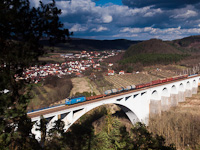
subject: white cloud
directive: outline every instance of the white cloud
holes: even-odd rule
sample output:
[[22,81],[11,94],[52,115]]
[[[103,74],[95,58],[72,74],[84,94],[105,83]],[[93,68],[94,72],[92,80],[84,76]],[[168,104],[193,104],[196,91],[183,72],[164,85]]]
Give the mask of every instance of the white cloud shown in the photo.
[[93,32],[98,32],[107,31],[108,29],[108,28],[101,26],[97,27],[99,28],[95,28],[91,29],[91,32],[95,31]]
[[111,15],[106,15],[102,17],[102,19],[104,23],[108,23],[112,22],[113,19]]
[[81,26],[80,24],[76,24],[72,26],[69,30],[72,32],[78,32],[76,31],[82,32],[88,30],[88,28],[84,26]]
[[111,37],[120,38],[122,37],[125,38],[123,37],[127,38],[138,37],[138,34],[129,34],[119,33],[121,34],[116,34]]
[[171,17],[176,18],[187,19],[188,18],[197,16],[199,14],[195,11],[191,10],[187,10],[185,13],[181,13],[177,15]]
[[151,11],[149,11],[143,15],[145,16],[143,17],[152,17],[156,15],[157,14],[163,13],[163,11],[159,8],[157,9],[151,9]]
[[127,32],[134,33],[138,33],[142,32],[142,28],[131,28],[127,27],[119,31],[122,32]]
[[158,29],[150,27],[138,28],[133,28],[125,27],[127,28],[123,28],[123,29],[119,31],[122,32],[126,32],[135,33],[148,32],[152,32],[152,33],[156,31]]
[[[134,35],[137,35],[138,39],[155,38],[155,37],[158,38],[165,40],[170,40],[185,37],[183,36],[195,35],[200,33],[200,28],[196,28],[182,29],[181,26],[176,27],[178,28],[167,28],[163,29],[150,27],[138,28],[131,28],[127,27],[120,30],[121,33],[113,36],[114,37],[120,37],[120,36],[125,38],[134,37]],[[135,34],[136,33],[138,34]]]

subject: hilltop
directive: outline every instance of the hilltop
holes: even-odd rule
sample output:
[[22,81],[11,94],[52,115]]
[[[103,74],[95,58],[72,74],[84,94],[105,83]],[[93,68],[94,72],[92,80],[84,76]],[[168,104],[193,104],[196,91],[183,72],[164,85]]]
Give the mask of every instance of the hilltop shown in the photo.
[[133,55],[140,54],[145,54],[149,53],[154,54],[181,54],[182,52],[180,50],[173,46],[159,39],[149,39],[151,40],[144,41],[130,46],[126,52],[125,57],[129,57]]
[[175,62],[175,63],[179,61],[188,56],[190,56],[188,54],[177,48],[171,44],[167,42],[163,41],[159,39],[153,39],[145,41],[133,45],[129,47],[127,51],[125,53],[123,59],[119,63],[124,65],[132,63],[132,64],[141,63],[141,64],[146,66],[146,65],[165,64],[170,64]]

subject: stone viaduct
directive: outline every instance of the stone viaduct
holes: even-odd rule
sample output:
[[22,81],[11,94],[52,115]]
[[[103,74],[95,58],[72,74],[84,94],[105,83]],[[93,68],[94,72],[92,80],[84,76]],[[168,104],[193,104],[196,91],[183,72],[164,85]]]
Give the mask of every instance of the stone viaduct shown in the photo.
[[44,110],[28,113],[28,115],[34,123],[32,130],[38,140],[40,140],[41,135],[40,131],[36,130],[39,127],[36,125],[40,124],[41,115],[48,120],[47,131],[53,127],[56,120],[61,119],[65,124],[65,131],[75,122],[82,116],[91,110],[105,104],[115,104],[119,106],[126,114],[130,120],[133,124],[139,121],[148,125],[149,116],[153,114],[161,114],[162,111],[167,111],[171,107],[177,106],[179,102],[184,102],[186,97],[190,97],[194,94],[196,94],[198,89],[198,85],[200,82],[200,76],[196,75],[195,76],[191,76],[187,78],[167,83],[160,84],[144,88],[121,93],[115,95],[107,96],[96,101],[91,101],[80,103],[82,105],[73,105],[69,107],[64,105],[53,108],[49,108],[48,110]]

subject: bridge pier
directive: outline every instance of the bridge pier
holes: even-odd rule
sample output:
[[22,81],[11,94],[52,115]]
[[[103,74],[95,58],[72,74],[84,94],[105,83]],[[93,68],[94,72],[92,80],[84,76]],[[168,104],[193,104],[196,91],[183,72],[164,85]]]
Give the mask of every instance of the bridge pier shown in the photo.
[[73,120],[73,113],[71,110],[70,112],[66,114],[66,115],[62,120],[65,124],[65,125],[64,129],[67,130],[70,126]]
[[184,102],[185,100],[185,92],[181,91],[179,91],[178,96],[178,102]]
[[39,129],[40,121],[40,117],[38,120],[37,119],[33,125],[31,132],[34,133],[35,137],[35,139],[40,140],[41,138],[41,132],[37,129]]
[[55,124],[55,120],[56,122],[59,118],[59,115],[55,115],[48,123],[46,126],[47,130],[48,133],[49,131],[49,130],[53,128]]
[[161,111],[165,111],[169,110],[169,109],[171,105],[171,101],[170,97],[162,96],[161,99]]
[[178,94],[171,94],[171,107],[174,107],[178,105]]
[[188,89],[186,89],[185,93],[185,97],[192,97],[192,90]]
[[150,115],[157,114],[161,115],[161,100],[150,100]]
[[197,94],[198,88],[199,87],[193,87],[192,90],[192,94]]

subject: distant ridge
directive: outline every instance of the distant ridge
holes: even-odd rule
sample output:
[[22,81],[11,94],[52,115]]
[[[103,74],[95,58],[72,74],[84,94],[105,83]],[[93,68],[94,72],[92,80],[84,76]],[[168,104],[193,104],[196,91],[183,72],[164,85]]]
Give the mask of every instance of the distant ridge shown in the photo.
[[[140,42],[142,41],[134,41],[123,39],[109,40],[105,40],[81,39],[72,38],[69,42],[63,43],[59,43],[54,46],[58,48],[61,50],[88,50],[92,51],[107,50],[111,50],[116,49],[125,50],[133,44],[135,44]],[[47,40],[42,40],[41,43],[46,44],[44,45],[49,46],[49,44]]]
[[[131,54],[150,53],[158,53],[162,54],[167,53],[165,54],[172,53],[178,54],[181,53],[200,52],[200,35],[196,35],[198,36],[193,36],[182,38],[184,39],[179,39],[171,41],[163,41],[159,39],[152,39],[145,41],[135,41],[123,39],[109,40],[103,40],[89,39],[71,38],[71,40],[65,43],[58,43],[53,46],[53,47],[63,51],[68,50],[88,50],[92,51],[107,50],[119,49],[124,50],[128,50],[127,55]],[[44,39],[40,42],[44,45],[48,47],[50,46],[48,40]]]

